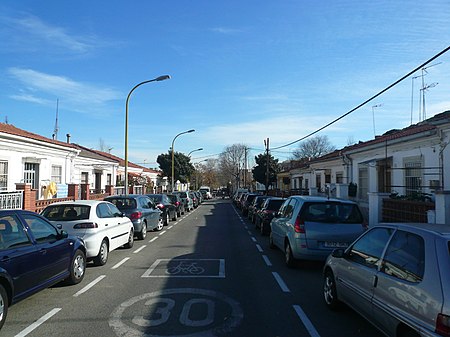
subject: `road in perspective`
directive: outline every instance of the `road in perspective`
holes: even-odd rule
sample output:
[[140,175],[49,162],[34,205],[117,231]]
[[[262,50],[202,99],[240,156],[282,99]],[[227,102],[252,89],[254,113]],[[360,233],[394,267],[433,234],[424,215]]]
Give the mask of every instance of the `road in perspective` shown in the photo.
[[149,232],[144,240],[136,240],[133,249],[119,249],[111,252],[107,265],[96,267],[89,263],[84,281],[76,286],[56,285],[18,303],[10,308],[7,321],[0,333],[1,336],[224,336],[295,336],[316,337],[320,336],[371,337],[380,336],[379,332],[355,312],[345,307],[336,312],[329,311],[324,304],[322,292],[322,273],[323,263],[308,263],[287,269],[282,251],[270,249],[268,237],[260,234],[248,220],[244,219],[229,199],[214,199],[202,203],[198,208],[171,222],[161,231]]

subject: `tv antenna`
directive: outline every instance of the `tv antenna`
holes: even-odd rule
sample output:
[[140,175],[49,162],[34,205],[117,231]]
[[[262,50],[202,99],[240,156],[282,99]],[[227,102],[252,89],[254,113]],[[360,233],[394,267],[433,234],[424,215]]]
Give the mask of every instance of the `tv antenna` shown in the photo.
[[54,131],[53,135],[53,139],[56,140],[57,140],[58,133],[59,129],[58,122],[58,115],[59,103],[59,99],[57,99],[56,106],[56,115]]
[[[422,85],[421,89],[420,90],[421,95],[419,97],[420,101],[419,102],[419,122],[424,120],[426,119],[425,104],[425,91],[426,91],[430,88],[434,87],[439,83],[433,83],[429,85],[425,84],[424,79],[424,75],[425,77],[428,73],[427,69],[438,65],[442,63],[443,62],[439,62],[430,65],[426,67],[421,68],[421,75],[420,75],[416,77],[421,77]],[[422,107],[422,112],[421,110]]]
[[373,125],[374,139],[376,136],[375,121],[374,108],[380,107],[383,105],[381,104],[375,104],[377,105],[373,105],[372,108]]

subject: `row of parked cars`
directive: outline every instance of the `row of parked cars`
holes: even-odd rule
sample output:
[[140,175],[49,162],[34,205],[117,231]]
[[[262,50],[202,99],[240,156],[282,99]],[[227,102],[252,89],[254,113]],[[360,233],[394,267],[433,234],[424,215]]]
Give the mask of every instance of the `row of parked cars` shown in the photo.
[[281,199],[250,193],[239,193],[234,196],[234,203],[263,234],[270,233],[269,240],[270,247],[279,249],[283,252],[286,265],[292,267],[305,260],[323,261],[323,296],[325,305],[332,310],[338,309],[344,304],[348,305],[368,320],[385,335],[393,337],[450,336],[450,224],[422,224],[382,223],[368,228],[357,204],[353,201],[312,196],[292,196],[282,201],[269,218],[269,226],[264,225],[261,216],[270,200]]
[[83,280],[87,263],[91,261],[98,266],[106,264],[110,252],[120,247],[129,248],[133,247],[135,237],[143,240],[149,231],[160,231],[166,225],[186,212],[190,212],[203,201],[200,192],[187,191],[168,194],[126,195],[110,196],[101,201],[85,200],[58,202],[48,205],[40,214],[22,210],[0,210],[0,330],[5,322],[9,306],[39,291],[62,281],[68,284],[77,284]]

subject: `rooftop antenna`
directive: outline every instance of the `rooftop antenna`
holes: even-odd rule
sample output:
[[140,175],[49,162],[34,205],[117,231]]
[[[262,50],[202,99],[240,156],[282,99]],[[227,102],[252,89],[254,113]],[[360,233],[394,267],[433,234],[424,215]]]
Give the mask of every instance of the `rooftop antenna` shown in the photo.
[[435,82],[428,85],[426,85],[421,89],[422,93],[422,102],[423,104],[422,113],[423,111],[422,115],[423,119],[421,120],[425,120],[426,118],[426,112],[425,107],[426,109],[425,102],[425,92],[430,88],[432,88],[439,84],[436,82]]
[[58,122],[58,113],[59,103],[59,99],[57,99],[56,110],[56,117],[54,130],[53,137],[54,140],[57,140],[58,133],[59,129]]
[[[429,84],[431,85],[426,85],[424,81],[424,76],[429,73],[426,70],[434,66],[441,64],[443,62],[439,62],[430,65],[426,67],[421,68],[421,73],[420,77],[422,78],[422,86],[420,90],[421,92],[420,98],[422,104],[419,103],[419,122],[424,120],[426,119],[425,106],[425,91],[428,89],[437,85],[437,83]],[[422,113],[421,112],[421,107],[423,108]]]
[[375,123],[374,108],[380,107],[383,105],[381,104],[375,104],[377,105],[373,105],[372,108],[373,124],[374,139],[376,136]]

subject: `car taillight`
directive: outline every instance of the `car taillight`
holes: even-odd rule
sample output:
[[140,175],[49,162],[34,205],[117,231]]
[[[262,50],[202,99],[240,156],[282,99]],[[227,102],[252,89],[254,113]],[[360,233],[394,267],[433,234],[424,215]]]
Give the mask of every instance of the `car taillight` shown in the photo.
[[306,233],[305,229],[305,225],[304,220],[303,220],[299,217],[297,217],[295,222],[294,225],[294,231],[297,233]]
[[142,214],[141,212],[134,212],[128,217],[132,220],[136,220],[141,218]]
[[442,314],[438,314],[436,322],[436,328],[435,332],[440,335],[445,337],[449,337],[450,335],[450,316]]
[[163,209],[165,207],[164,204],[160,203],[156,205],[158,206],[157,207],[161,209]]
[[179,204],[181,203],[177,201],[175,204],[177,206],[181,205]]
[[79,223],[73,226],[74,229],[85,229],[98,228],[98,224],[96,223],[90,222],[86,222],[84,223]]

